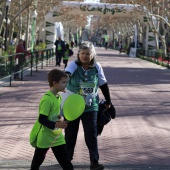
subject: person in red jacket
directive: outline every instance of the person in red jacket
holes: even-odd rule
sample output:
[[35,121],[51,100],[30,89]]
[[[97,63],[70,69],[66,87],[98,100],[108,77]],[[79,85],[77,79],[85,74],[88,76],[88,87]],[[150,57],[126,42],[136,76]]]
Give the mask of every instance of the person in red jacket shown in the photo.
[[19,72],[24,61],[24,59],[25,55],[19,54],[18,53],[30,54],[30,52],[26,50],[25,51],[24,45],[24,41],[21,39],[19,39],[19,42],[16,48],[16,52],[17,54],[15,58],[16,62],[16,66],[14,72],[15,70],[14,79],[16,80],[20,80],[19,76]]

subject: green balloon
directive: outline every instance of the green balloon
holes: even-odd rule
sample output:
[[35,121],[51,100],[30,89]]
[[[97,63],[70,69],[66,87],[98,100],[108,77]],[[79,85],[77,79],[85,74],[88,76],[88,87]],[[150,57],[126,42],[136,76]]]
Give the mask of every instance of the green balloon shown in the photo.
[[78,118],[83,112],[85,108],[85,102],[84,98],[80,95],[76,94],[72,94],[68,96],[63,105],[63,113],[65,117],[68,121],[72,121]]

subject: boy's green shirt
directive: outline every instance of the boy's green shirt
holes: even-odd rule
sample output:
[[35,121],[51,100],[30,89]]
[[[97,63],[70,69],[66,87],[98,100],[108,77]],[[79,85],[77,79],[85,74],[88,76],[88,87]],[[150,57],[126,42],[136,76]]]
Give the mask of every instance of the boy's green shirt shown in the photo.
[[[47,116],[48,116],[48,120],[55,122],[58,120],[58,115],[60,114],[60,110],[61,96],[58,95],[57,97],[50,91],[48,91],[41,99],[39,105],[39,114],[41,114]],[[52,130],[44,126],[43,125],[37,137],[37,141],[36,146],[40,148],[47,148],[55,146],[59,146],[60,145],[65,144],[65,140],[63,135],[61,129],[57,130],[60,131],[60,132],[58,136],[56,134],[56,130]]]

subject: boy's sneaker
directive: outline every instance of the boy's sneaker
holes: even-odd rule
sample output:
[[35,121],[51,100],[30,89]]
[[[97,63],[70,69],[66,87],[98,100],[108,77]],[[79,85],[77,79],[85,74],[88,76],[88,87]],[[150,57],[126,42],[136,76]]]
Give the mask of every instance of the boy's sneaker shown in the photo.
[[90,170],[103,170],[104,168],[105,167],[97,162],[95,162],[90,165]]

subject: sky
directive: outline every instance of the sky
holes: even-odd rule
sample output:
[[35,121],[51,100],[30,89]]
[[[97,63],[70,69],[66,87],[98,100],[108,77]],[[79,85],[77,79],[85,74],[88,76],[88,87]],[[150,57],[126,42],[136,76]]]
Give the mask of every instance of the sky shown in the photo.
[[[84,0],[84,2],[100,2],[100,0]],[[88,17],[88,22],[87,27],[89,27],[90,26],[91,16]]]
[[[100,0],[84,0],[84,2],[100,2]],[[88,16],[88,22],[87,27],[89,27],[90,26],[91,16]]]

